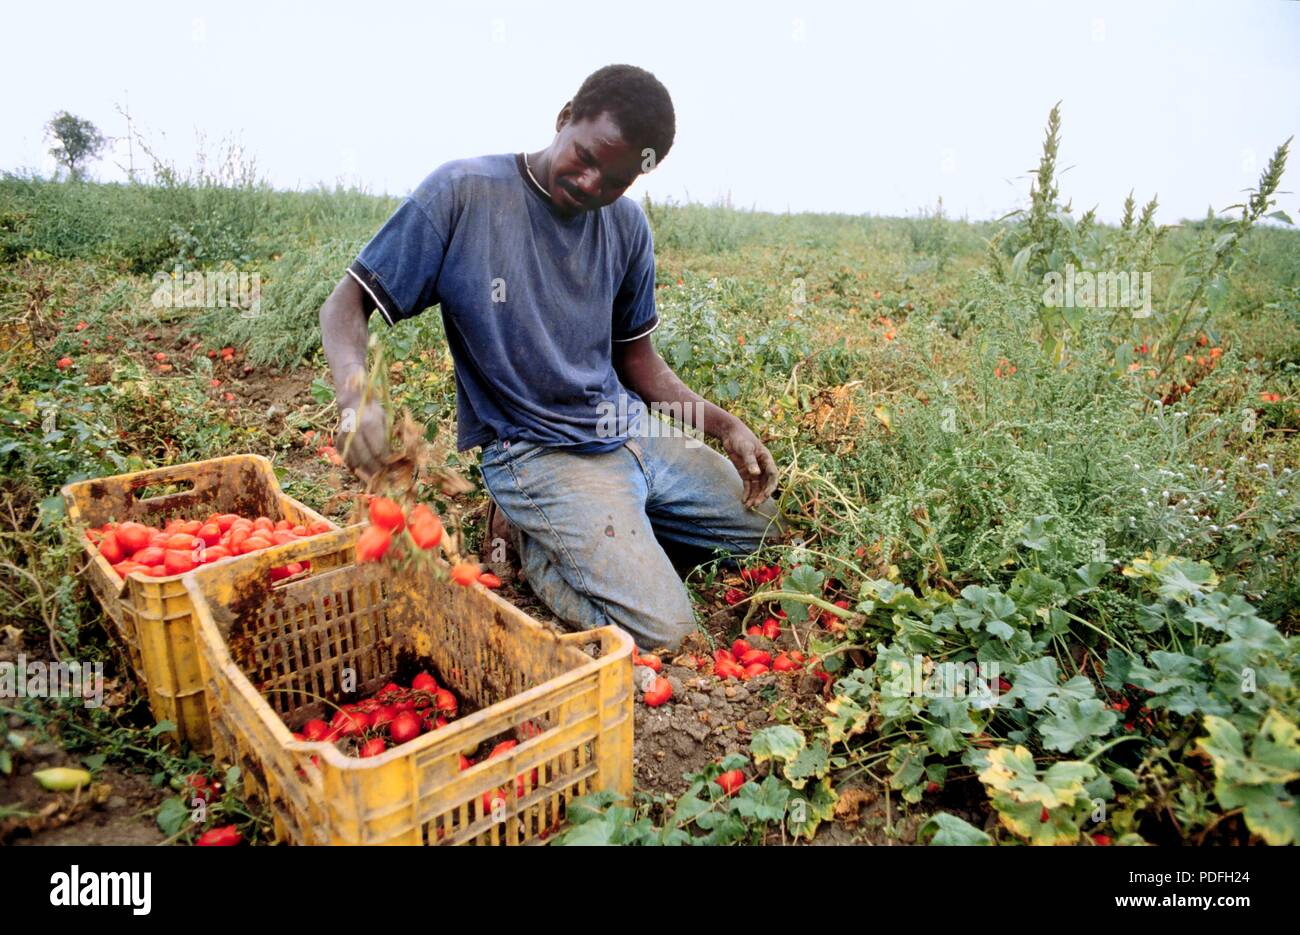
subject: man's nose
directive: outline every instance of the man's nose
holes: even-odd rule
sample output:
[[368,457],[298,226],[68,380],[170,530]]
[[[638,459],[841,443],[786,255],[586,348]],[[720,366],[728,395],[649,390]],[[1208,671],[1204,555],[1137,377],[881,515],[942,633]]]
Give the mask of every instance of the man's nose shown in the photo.
[[578,179],[577,186],[584,196],[584,200],[591,202],[597,200],[601,194],[601,178],[598,170],[590,169],[582,174]]

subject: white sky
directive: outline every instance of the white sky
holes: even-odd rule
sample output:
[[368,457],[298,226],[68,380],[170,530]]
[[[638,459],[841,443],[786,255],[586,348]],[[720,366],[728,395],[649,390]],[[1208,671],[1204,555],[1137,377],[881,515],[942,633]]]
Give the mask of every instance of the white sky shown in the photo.
[[[397,194],[406,193],[439,163],[466,156],[543,148],[553,136],[554,116],[591,70],[624,61],[654,71],[675,99],[678,131],[675,146],[658,170],[638,181],[628,193],[710,202],[729,193],[736,207],[903,215],[942,200],[950,217],[994,218],[1023,201],[1051,105],[1063,98],[1063,190],[1079,209],[1098,204],[1101,218],[1114,220],[1130,187],[1142,201],[1158,191],[1165,223],[1229,205],[1255,180],[1272,149],[1300,128],[1300,4],[1270,0],[1221,2],[749,3],[670,2],[563,5],[495,2],[372,3],[31,3],[4,8],[5,54],[0,60],[0,169],[52,168],[42,127],[60,108],[90,119],[108,135],[125,135],[115,104],[127,102],[139,128],[170,158],[192,165],[201,130],[211,151],[222,138],[237,137],[277,188],[342,180]],[[107,157],[90,174],[105,181],[125,178]],[[1297,218],[1300,195],[1283,195],[1280,206]],[[1298,151],[1283,187],[1296,187]]]

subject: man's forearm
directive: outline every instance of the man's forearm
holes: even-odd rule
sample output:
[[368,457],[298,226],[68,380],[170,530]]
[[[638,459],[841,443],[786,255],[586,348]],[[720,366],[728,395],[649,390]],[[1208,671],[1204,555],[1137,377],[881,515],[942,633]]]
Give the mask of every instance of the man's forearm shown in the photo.
[[368,339],[367,317],[358,288],[350,276],[345,278],[323,304],[320,314],[322,345],[331,369],[339,409],[356,408],[364,385]]
[[[658,354],[651,350],[646,352],[639,349],[623,358],[619,371],[624,383],[648,405],[658,404],[683,413],[684,420],[710,437],[719,438],[735,423],[736,418],[718,406],[704,399],[688,387]],[[685,419],[685,413],[691,413],[693,418]]]

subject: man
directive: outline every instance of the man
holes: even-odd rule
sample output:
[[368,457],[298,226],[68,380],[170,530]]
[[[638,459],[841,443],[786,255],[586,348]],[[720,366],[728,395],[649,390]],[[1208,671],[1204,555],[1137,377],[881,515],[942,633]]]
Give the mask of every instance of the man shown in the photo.
[[[376,308],[390,325],[439,303],[457,378],[458,451],[481,446],[482,476],[495,505],[488,535],[511,538],[530,586],[560,619],[583,629],[613,623],[630,632],[641,647],[674,646],[696,626],[688,595],[660,543],[747,555],[778,522],[771,498],[778,474],[770,452],[741,421],[691,392],[655,351],[649,337],[657,325],[652,234],[641,207],[622,193],[668,154],[675,134],[675,116],[668,92],[652,74],[632,66],[614,64],[592,74],[557,116],[555,138],[544,150],[452,161],[431,173],[366,245],[320,311],[322,338],[342,415],[338,437],[348,463],[365,480],[377,469],[388,443],[384,413],[376,406],[361,407],[369,313]],[[639,409],[653,404],[690,415],[689,422],[721,443],[727,458],[680,432],[670,434]]]

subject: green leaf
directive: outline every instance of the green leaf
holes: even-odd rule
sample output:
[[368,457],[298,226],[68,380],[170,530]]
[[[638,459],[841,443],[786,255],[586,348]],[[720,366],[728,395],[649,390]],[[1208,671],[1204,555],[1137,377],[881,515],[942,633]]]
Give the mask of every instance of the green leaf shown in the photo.
[[744,818],[765,822],[777,822],[785,817],[787,804],[791,791],[789,786],[773,775],[768,775],[761,784],[751,782],[743,784],[735,796],[734,804],[738,813]]
[[934,815],[922,825],[919,831],[919,838],[923,843],[927,843],[927,836],[929,846],[992,846],[994,840],[985,832],[976,828],[957,816],[945,812],[941,812]]
[[1191,560],[1175,556],[1163,556],[1155,559],[1144,557],[1134,559],[1131,564],[1123,568],[1122,573],[1127,577],[1139,579],[1149,586],[1153,583],[1157,594],[1162,598],[1187,604],[1193,596],[1211,591],[1218,586],[1219,579],[1213,568],[1208,562]]
[[925,733],[928,744],[938,756],[947,756],[960,750],[964,744],[962,736],[949,727],[935,724],[925,725]]
[[831,744],[840,743],[866,730],[870,713],[850,697],[841,695],[836,697],[827,704],[828,715],[822,718],[827,730],[827,742]]
[[191,815],[188,805],[180,797],[173,797],[165,800],[160,807],[156,820],[159,828],[166,837],[176,836],[190,819]]
[[811,790],[807,796],[791,796],[787,808],[788,812],[787,827],[792,834],[811,840],[820,824],[831,819],[834,814],[834,808],[838,798],[837,794],[833,791],[829,777],[823,777]]
[[1022,612],[1028,615],[1037,609],[1055,607],[1067,598],[1067,590],[1063,583],[1031,568],[1022,568],[1016,575],[1007,593]]
[[1097,587],[1106,574],[1110,572],[1112,566],[1110,562],[1096,561],[1080,566],[1073,571],[1075,580],[1070,582],[1070,591],[1072,595],[1078,595]]
[[1092,698],[1081,701],[1075,698],[1059,700],[1052,705],[1052,717],[1041,720],[1037,726],[1046,749],[1067,753],[1073,752],[1075,748],[1093,737],[1107,734],[1116,723],[1117,715],[1108,709],[1100,699]]
[[805,746],[806,742],[802,732],[788,725],[780,725],[755,731],[751,739],[750,748],[754,764],[758,765],[768,760],[775,758],[788,762],[792,761]]
[[800,565],[787,574],[782,582],[785,589],[820,597],[823,589],[824,575],[819,569],[806,565]]
[[1294,223],[1291,218],[1287,215],[1285,211],[1277,210],[1266,215],[1267,218],[1279,220],[1289,225],[1293,225]]
[[812,744],[800,751],[795,760],[787,762],[783,770],[783,774],[788,782],[796,789],[803,789],[809,779],[819,779],[826,775],[830,767],[828,748],[821,739],[816,739]]
[[158,722],[148,730],[148,734],[151,738],[155,738],[164,733],[172,732],[176,732],[176,726],[174,722],[165,719]]
[[81,759],[84,766],[92,772],[101,770],[108,757],[104,754],[93,754],[84,756]]
[[39,505],[41,526],[47,528],[62,520],[66,514],[66,503],[61,495],[54,495],[42,500]]
[[1013,688],[1004,696],[1010,699],[1021,699],[1028,710],[1035,711],[1042,709],[1058,690],[1057,663],[1054,657],[1046,656],[1018,666],[1014,669]]
[[889,784],[893,789],[907,789],[917,784],[923,776],[927,749],[923,744],[902,744],[892,749],[885,765],[892,771]]

